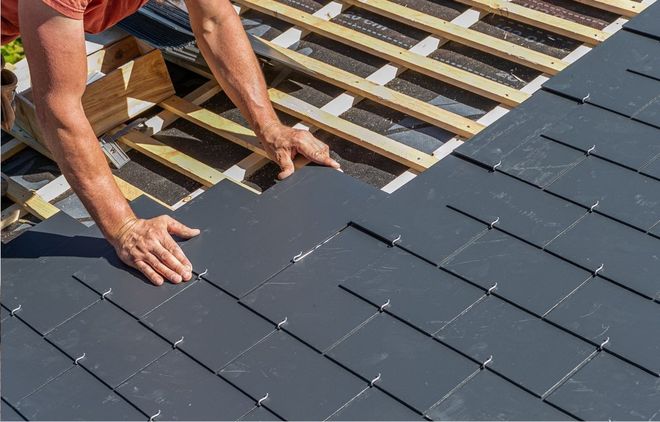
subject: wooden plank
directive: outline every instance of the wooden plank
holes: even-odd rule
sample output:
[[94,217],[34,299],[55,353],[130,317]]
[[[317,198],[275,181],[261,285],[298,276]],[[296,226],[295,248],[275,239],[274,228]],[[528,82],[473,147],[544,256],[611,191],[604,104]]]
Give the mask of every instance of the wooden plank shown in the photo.
[[274,88],[270,88],[268,92],[271,100],[276,108],[326,131],[377,153],[409,167],[421,171],[425,170],[437,162],[435,158],[406,145],[333,115]]
[[87,56],[87,70],[88,76],[97,72],[107,74],[132,60],[138,58],[141,54],[137,40],[131,36],[127,36],[110,45],[92,53]]
[[265,157],[269,156],[261,146],[260,142],[253,131],[243,126],[182,98],[176,96],[172,96],[158,104],[163,108],[173,113],[182,118],[200,126],[228,140],[244,147]]
[[518,5],[506,0],[456,0],[459,2],[467,5],[476,8],[539,28],[565,36],[591,45],[595,45],[605,40],[608,36],[605,32],[561,18]]
[[24,208],[30,213],[34,215],[39,219],[44,220],[56,214],[60,211],[58,208],[44,200],[41,196],[34,191],[29,189],[2,173],[2,177],[7,183],[7,197]]
[[236,2],[299,26],[318,34],[398,64],[450,84],[493,100],[511,106],[517,106],[530,96],[515,89],[475,74],[420,55],[410,51],[335,23],[323,20],[289,6],[277,2],[273,0],[236,0]]
[[[70,187],[64,176],[61,175],[35,191],[45,201],[50,202],[68,191]],[[15,203],[2,210],[1,217],[2,221],[0,227],[3,229],[19,220],[21,218],[28,213],[27,211],[18,204]]]
[[315,59],[285,48],[280,47],[267,41],[262,40],[280,56],[286,60],[287,65],[297,70],[332,84],[354,94],[359,95],[381,104],[439,127],[463,137],[469,138],[479,132],[484,127],[465,117],[401,93]]
[[462,27],[453,23],[398,4],[387,0],[344,0],[344,2],[436,35],[468,46],[473,48],[532,68],[553,75],[564,69],[568,65],[559,59],[513,43],[467,28]]
[[14,138],[6,142],[1,145],[0,159],[1,163],[15,155],[27,146],[19,140]]
[[628,0],[574,0],[580,3],[616,14],[631,18],[643,11],[647,6],[639,2]]

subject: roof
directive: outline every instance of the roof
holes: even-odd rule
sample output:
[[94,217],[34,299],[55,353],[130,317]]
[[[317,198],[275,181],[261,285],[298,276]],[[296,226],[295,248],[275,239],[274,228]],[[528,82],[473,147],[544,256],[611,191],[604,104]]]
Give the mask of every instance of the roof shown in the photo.
[[[615,35],[547,83],[544,89],[392,195],[325,168],[306,168],[257,197],[225,180],[172,214],[183,222],[204,229],[199,237],[182,244],[199,275],[193,282],[153,287],[119,263],[95,227],[87,228],[60,213],[12,241],[2,252],[2,417],[53,419],[279,419],[570,419],[657,419],[660,414],[660,154],[660,53],[660,4],[655,4]],[[143,197],[131,205],[145,218],[165,211]]]

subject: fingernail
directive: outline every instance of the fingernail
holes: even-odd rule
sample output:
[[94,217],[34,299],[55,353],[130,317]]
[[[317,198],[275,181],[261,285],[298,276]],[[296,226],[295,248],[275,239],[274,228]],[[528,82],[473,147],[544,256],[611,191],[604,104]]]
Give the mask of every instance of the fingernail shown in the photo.
[[186,271],[183,276],[185,280],[190,280],[192,277],[192,273],[188,271]]
[[337,168],[337,171],[344,173],[342,169],[341,168]]
[[172,280],[173,282],[178,283],[182,281],[182,280],[181,276],[177,275],[175,275]]

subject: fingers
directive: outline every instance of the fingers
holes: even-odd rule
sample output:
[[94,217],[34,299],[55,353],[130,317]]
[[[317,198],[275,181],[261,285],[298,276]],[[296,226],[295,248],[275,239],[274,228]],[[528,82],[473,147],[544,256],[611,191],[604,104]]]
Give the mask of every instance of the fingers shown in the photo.
[[158,286],[163,285],[164,279],[146,263],[143,261],[137,261],[134,265],[137,269],[145,275],[154,285]]
[[319,164],[337,169],[340,169],[340,164],[330,157],[330,150],[328,146],[314,137],[314,136],[307,132],[303,136],[299,142],[297,148],[299,152],[312,161]]
[[164,248],[169,252],[169,256],[172,263],[171,265],[168,261],[167,265],[178,273],[182,277],[183,281],[189,281],[192,277],[192,265],[179,246],[173,239],[169,238],[164,240],[163,243]]
[[188,239],[199,235],[200,231],[199,229],[190,228],[181,223],[169,216],[164,216],[167,220],[167,229],[169,233],[175,235],[184,239]]
[[278,175],[278,179],[282,180],[290,176],[295,170],[295,168],[292,160],[291,155],[288,151],[278,151],[276,154],[276,160],[282,171]]

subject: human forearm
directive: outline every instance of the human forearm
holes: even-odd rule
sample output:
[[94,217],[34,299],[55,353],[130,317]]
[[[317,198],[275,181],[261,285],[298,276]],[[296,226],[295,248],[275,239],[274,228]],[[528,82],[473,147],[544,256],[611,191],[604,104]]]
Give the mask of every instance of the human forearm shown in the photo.
[[197,43],[215,77],[219,82],[223,89],[248,121],[255,132],[262,138],[269,127],[279,122],[268,97],[266,85],[260,67],[238,17],[228,0],[198,0],[193,7],[189,7],[193,28],[197,37]]
[[37,103],[38,116],[46,143],[67,180],[101,230],[109,241],[114,242],[121,227],[129,220],[135,217],[118,187],[114,179],[93,131],[79,103],[67,105],[63,103],[61,98],[45,99]]

